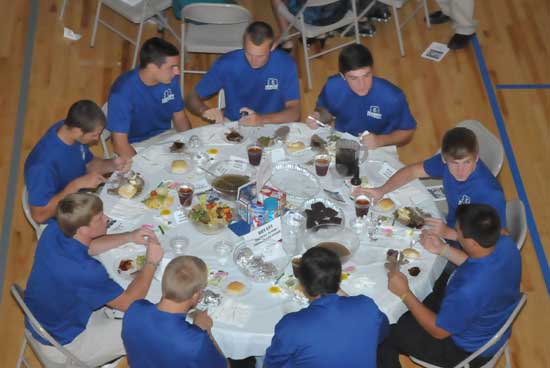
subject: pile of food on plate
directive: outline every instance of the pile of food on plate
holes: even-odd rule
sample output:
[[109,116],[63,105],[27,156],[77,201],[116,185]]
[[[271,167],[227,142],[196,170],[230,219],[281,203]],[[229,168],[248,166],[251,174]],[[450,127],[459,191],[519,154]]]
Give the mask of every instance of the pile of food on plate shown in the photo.
[[170,207],[173,203],[174,199],[169,193],[169,189],[163,186],[151,191],[149,195],[143,202],[145,206],[151,209],[158,209]]
[[189,217],[192,222],[196,224],[201,224],[213,227],[221,225],[225,226],[233,220],[233,215],[232,210],[226,203],[222,202],[217,198],[204,194],[199,197],[199,203],[192,208],[189,213]]
[[124,174],[122,173],[113,174],[117,176],[110,179],[112,187],[106,190],[108,193],[114,195],[118,195],[124,198],[129,199],[133,198],[141,192],[145,184],[144,180],[140,174],[132,171],[130,171]]
[[328,207],[327,208],[323,202],[316,202],[311,205],[311,209],[305,209],[306,223],[306,228],[309,229],[315,226],[322,224],[342,224],[342,218],[337,215],[339,215],[338,211],[332,208]]
[[134,258],[129,258],[121,259],[117,268],[117,272],[122,275],[131,275],[139,271],[145,265],[146,261],[146,255],[141,255]]
[[234,129],[230,129],[229,132],[225,133],[225,134],[227,141],[239,143],[243,141],[244,139],[244,138],[238,131]]
[[417,207],[404,207],[397,209],[394,214],[397,221],[402,224],[408,227],[413,228],[419,229],[423,227],[425,222],[425,217],[431,217],[430,214],[423,211]]

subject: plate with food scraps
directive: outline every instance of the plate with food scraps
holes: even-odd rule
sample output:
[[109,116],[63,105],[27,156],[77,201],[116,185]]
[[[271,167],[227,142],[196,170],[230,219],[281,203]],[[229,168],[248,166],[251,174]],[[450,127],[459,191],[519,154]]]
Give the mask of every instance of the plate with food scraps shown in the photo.
[[232,128],[228,130],[223,132],[223,140],[228,143],[231,144],[240,144],[245,142],[246,138],[240,130]]
[[294,201],[300,204],[304,202],[304,201],[317,195],[321,189],[319,180],[312,172],[297,164],[286,161],[282,161],[273,164],[272,174],[270,182],[277,189],[281,190],[287,194],[287,200],[290,202]]
[[145,254],[132,254],[134,255],[129,255],[118,257],[115,261],[113,265],[114,272],[120,277],[126,280],[132,280],[136,275],[143,267],[146,263],[146,258]]

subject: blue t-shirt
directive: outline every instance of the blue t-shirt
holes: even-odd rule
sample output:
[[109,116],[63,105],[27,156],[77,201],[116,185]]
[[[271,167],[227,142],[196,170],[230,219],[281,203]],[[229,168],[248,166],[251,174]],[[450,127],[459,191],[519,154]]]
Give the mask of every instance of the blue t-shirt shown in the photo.
[[160,311],[157,306],[146,300],[138,300],[132,304],[124,316],[122,331],[122,337],[127,352],[129,363],[132,368],[225,368],[227,363],[224,357],[219,353],[206,332],[196,326],[186,322],[186,314],[176,314]]
[[[37,245],[33,267],[27,283],[25,295],[25,301],[31,311],[47,332],[62,345],[67,344],[84,331],[91,315],[94,311],[102,307],[122,294],[123,289],[110,278],[101,263],[93,258],[88,253],[88,247],[73,238],[66,237],[61,230],[57,222],[53,221],[44,231]],[[27,327],[38,341],[49,346],[47,341],[41,338],[27,323]]]
[[499,183],[481,159],[477,162],[476,167],[467,180],[462,182],[455,179],[449,170],[447,164],[443,162],[441,154],[438,153],[431,158],[424,161],[423,166],[426,173],[432,177],[442,178],[445,193],[449,209],[446,220],[449,227],[454,228],[456,221],[456,210],[459,204],[485,204],[494,208],[497,212],[499,216],[502,228],[506,228],[506,202],[504,193]]
[[38,142],[29,155],[26,160],[24,168],[25,183],[28,191],[30,205],[40,207],[46,206],[51,199],[60,192],[73,180],[86,174],[86,165],[94,158],[88,146],[79,142],[68,145],[61,140],[57,134],[57,132],[64,122],[60,121],[52,126]]
[[184,107],[179,81],[180,76],[175,76],[169,84],[160,83],[154,86],[146,86],[139,76],[139,67],[120,75],[111,88],[108,102],[107,129],[113,132],[124,133],[128,134],[128,142],[133,143],[145,140],[161,133],[171,128],[171,120],[174,113],[182,111]]
[[332,368],[337,367],[356,368],[376,368],[377,345],[387,336],[389,328],[387,317],[382,313],[371,299],[365,296],[341,297],[335,294],[330,294],[313,301],[309,307],[297,312],[288,314],[275,326],[275,333],[270,346],[267,350],[264,363],[265,368],[283,367],[288,368]]
[[[437,326],[449,332],[456,345],[467,352],[473,352],[477,350],[493,337],[496,332],[503,326],[520,299],[521,257],[516,245],[510,237],[502,235],[499,239],[492,253],[486,257],[474,259],[469,258],[457,268],[449,281],[436,321]],[[488,357],[494,355],[510,335],[510,328],[497,343],[481,355]]]
[[335,126],[336,130],[349,133],[354,135],[358,135],[365,131],[380,135],[389,134],[397,130],[410,130],[416,128],[416,122],[410,111],[405,95],[399,88],[388,81],[374,76],[372,86],[366,96],[360,96],[353,92],[344,78],[339,75],[334,75],[328,79],[317,101],[317,105],[329,111],[335,118]]
[[257,69],[252,68],[246,58],[244,50],[240,49],[221,56],[213,65],[196,87],[197,94],[202,98],[207,98],[224,88],[226,101],[225,116],[234,121],[239,120],[241,108],[247,107],[259,114],[277,113],[284,110],[286,102],[300,99],[300,94],[296,63],[286,52],[279,50],[272,51],[268,61],[265,65]]

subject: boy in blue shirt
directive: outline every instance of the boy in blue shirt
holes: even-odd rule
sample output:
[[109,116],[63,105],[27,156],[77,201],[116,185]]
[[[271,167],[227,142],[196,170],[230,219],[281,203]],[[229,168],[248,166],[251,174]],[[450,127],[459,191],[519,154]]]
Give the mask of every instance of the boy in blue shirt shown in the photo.
[[163,296],[160,302],[156,305],[146,300],[139,300],[133,303],[125,314],[122,329],[122,337],[127,351],[129,363],[133,368],[227,368],[227,362],[218,348],[211,334],[212,321],[206,312],[194,312],[194,325],[186,321],[187,313],[198,303],[207,284],[207,266],[201,259],[191,256],[180,256],[171,261],[164,272],[162,280],[162,290]]
[[[246,28],[243,40],[243,49],[227,53],[219,58],[188,97],[188,107],[190,111],[212,122],[223,122],[224,116],[233,121],[238,121],[244,125],[259,125],[269,123],[283,123],[300,121],[300,95],[296,64],[290,55],[280,50],[272,50],[274,35],[272,28],[265,22],[253,22]],[[223,113],[217,108],[208,108],[203,101],[222,89],[225,91],[226,107]]]
[[349,368],[376,368],[376,348],[388,333],[388,319],[370,298],[362,295],[351,297],[338,295],[341,278],[341,261],[335,253],[323,247],[313,247],[303,254],[299,267],[298,278],[310,303],[308,307],[297,312],[287,314],[276,326],[271,345],[266,352],[264,367],[269,368],[285,367],[320,368],[344,367]]
[[314,119],[308,118],[305,122],[312,128],[317,127],[315,119],[328,124],[335,118],[335,130],[346,132],[361,137],[362,142],[370,149],[391,145],[401,146],[410,142],[416,128],[416,122],[410,111],[405,95],[399,88],[388,81],[373,76],[373,58],[369,50],[361,44],[353,44],[344,48],[339,55],[339,69],[340,73],[329,78],[317,100],[317,107],[311,115]]
[[72,105],[65,120],[54,124],[37,143],[27,158],[24,167],[24,176],[27,189],[31,215],[37,223],[45,223],[55,215],[57,205],[62,198],[71,193],[77,192],[82,189],[94,189],[106,179],[101,174],[117,171],[126,171],[130,168],[131,160],[120,158],[106,160],[93,156],[88,146],[97,142],[105,125],[105,116],[100,107],[92,101],[86,100],[80,100]]
[[[108,306],[124,312],[132,302],[145,296],[148,290],[157,266],[163,255],[163,251],[151,230],[138,230],[128,233],[113,235],[106,235],[107,219],[103,212],[103,205],[99,197],[89,194],[75,193],[69,195],[59,202],[55,220],[45,230],[38,243],[34,262],[25,293],[25,301],[31,311],[42,326],[55,340],[89,366],[99,366],[125,354],[121,336],[122,321],[108,318],[103,307]],[[130,241],[147,245],[146,262],[125,291],[110,278],[105,269],[92,255],[126,243]],[[66,357],[37,334],[27,322],[27,328],[39,344],[39,349],[54,362],[65,365]]]
[[145,42],[140,51],[140,67],[120,75],[111,88],[108,103],[107,129],[111,131],[114,150],[120,157],[131,157],[137,153],[130,143],[140,142],[170,129],[172,120],[177,131],[184,131],[192,128],[185,112],[179,81],[180,76],[179,57],[179,51],[175,46],[164,40],[154,37]]
[[[399,368],[399,353],[415,357],[428,363],[443,367],[453,367],[488,342],[505,323],[520,300],[521,258],[518,249],[510,237],[502,235],[499,217],[495,209],[483,204],[463,204],[457,208],[457,238],[463,250],[456,249],[443,242],[438,235],[428,231],[422,233],[420,241],[423,247],[430,252],[443,256],[458,266],[442,294],[434,292],[427,297],[422,304],[409,289],[406,276],[397,269],[391,270],[388,275],[388,286],[391,292],[400,297],[409,310],[391,327],[389,336],[379,348],[379,368]],[[512,330],[508,329],[498,342],[471,362],[470,367],[480,367],[496,353],[509,337]]]
[[376,202],[386,194],[398,188],[415,179],[427,177],[443,178],[443,186],[446,196],[449,210],[445,224],[441,219],[431,218],[426,218],[426,224],[430,226],[433,232],[442,237],[449,240],[457,240],[457,234],[454,229],[456,220],[454,215],[459,204],[486,204],[496,209],[499,216],[501,226],[506,229],[506,203],[504,194],[500,185],[487,167],[479,158],[479,146],[475,135],[469,128],[457,127],[446,132],[442,140],[441,152],[423,162],[408,165],[398,170],[382,187],[364,190],[359,190],[370,196]]

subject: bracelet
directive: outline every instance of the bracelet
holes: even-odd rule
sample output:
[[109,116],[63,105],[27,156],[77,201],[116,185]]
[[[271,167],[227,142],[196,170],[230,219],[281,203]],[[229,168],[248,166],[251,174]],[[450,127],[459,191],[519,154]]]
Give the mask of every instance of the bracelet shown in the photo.
[[405,300],[409,294],[409,291],[406,292],[400,296],[401,301],[404,303],[405,303]]
[[444,249],[443,247],[442,251],[438,254],[443,257],[448,258],[448,256],[449,244],[445,244]]

